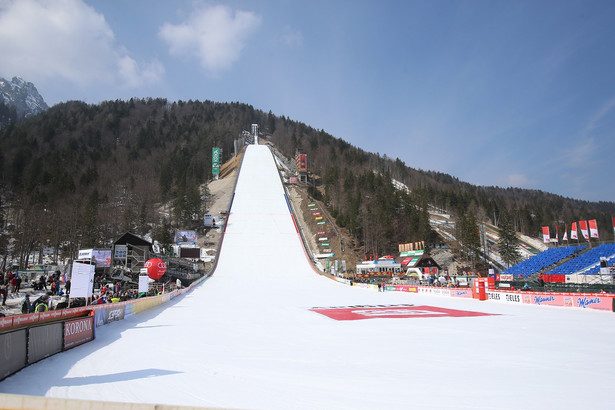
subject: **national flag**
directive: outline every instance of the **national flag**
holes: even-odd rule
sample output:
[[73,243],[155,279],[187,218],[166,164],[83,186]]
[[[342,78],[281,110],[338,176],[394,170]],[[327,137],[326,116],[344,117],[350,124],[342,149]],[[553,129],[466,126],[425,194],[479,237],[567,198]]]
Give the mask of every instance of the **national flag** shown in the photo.
[[589,220],[589,224],[590,236],[592,238],[599,238],[599,236],[596,219],[592,219],[594,220]]
[[550,241],[550,237],[549,228],[548,226],[544,226],[542,227],[543,237],[544,243],[549,243]]
[[579,221],[579,225],[583,238],[584,238],[589,241],[589,235],[588,231],[587,222],[586,220],[581,220],[583,221]]
[[571,239],[578,239],[577,224],[576,222],[573,222],[571,228]]

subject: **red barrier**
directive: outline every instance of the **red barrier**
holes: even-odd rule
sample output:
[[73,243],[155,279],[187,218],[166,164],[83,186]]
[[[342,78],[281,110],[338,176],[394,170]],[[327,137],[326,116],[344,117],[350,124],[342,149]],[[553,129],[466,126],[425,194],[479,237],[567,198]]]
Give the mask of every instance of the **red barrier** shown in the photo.
[[566,281],[566,275],[554,274],[545,274],[547,275],[542,275],[542,277],[545,282],[554,283],[565,283]]
[[482,301],[487,300],[486,286],[489,282],[489,279],[493,279],[493,285],[495,284],[494,282],[495,278],[483,278],[478,277],[473,279],[473,284],[472,288],[473,292],[473,298],[477,299]]
[[13,317],[9,316],[10,317],[0,317],[0,329],[2,329],[9,328],[13,326]]

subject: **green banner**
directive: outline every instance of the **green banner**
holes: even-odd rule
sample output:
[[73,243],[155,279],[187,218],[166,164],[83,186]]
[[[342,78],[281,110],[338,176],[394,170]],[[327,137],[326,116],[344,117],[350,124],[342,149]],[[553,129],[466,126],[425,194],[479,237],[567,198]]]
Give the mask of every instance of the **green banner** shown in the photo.
[[213,148],[212,149],[212,175],[216,176],[219,175],[220,165],[220,148],[215,147]]
[[417,250],[413,251],[405,251],[400,253],[400,257],[407,257],[420,256],[424,255],[424,250]]

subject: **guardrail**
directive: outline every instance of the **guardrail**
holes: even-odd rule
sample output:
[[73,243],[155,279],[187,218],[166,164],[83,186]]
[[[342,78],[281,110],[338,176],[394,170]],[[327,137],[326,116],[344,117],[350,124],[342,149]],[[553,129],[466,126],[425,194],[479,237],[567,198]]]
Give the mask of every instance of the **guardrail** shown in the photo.
[[83,317],[67,319],[18,328],[0,334],[0,381],[27,366],[52,355],[72,348],[94,339],[94,318],[91,314]]

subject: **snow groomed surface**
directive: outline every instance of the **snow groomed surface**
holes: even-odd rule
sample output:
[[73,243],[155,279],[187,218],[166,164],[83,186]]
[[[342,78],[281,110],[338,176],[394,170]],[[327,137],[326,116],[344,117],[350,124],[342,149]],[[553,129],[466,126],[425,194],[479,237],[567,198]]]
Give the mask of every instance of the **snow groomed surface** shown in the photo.
[[[615,314],[608,312],[490,303],[471,300],[372,290],[346,286],[315,274],[305,256],[285,200],[284,193],[270,150],[264,146],[249,146],[245,155],[215,275],[192,292],[167,304],[97,329],[96,340],[33,365],[0,383],[0,392],[106,401],[268,409],[362,409],[389,408],[477,409],[612,408],[615,356],[611,347],[615,336]],[[338,318],[339,313],[368,316],[369,320]]]

